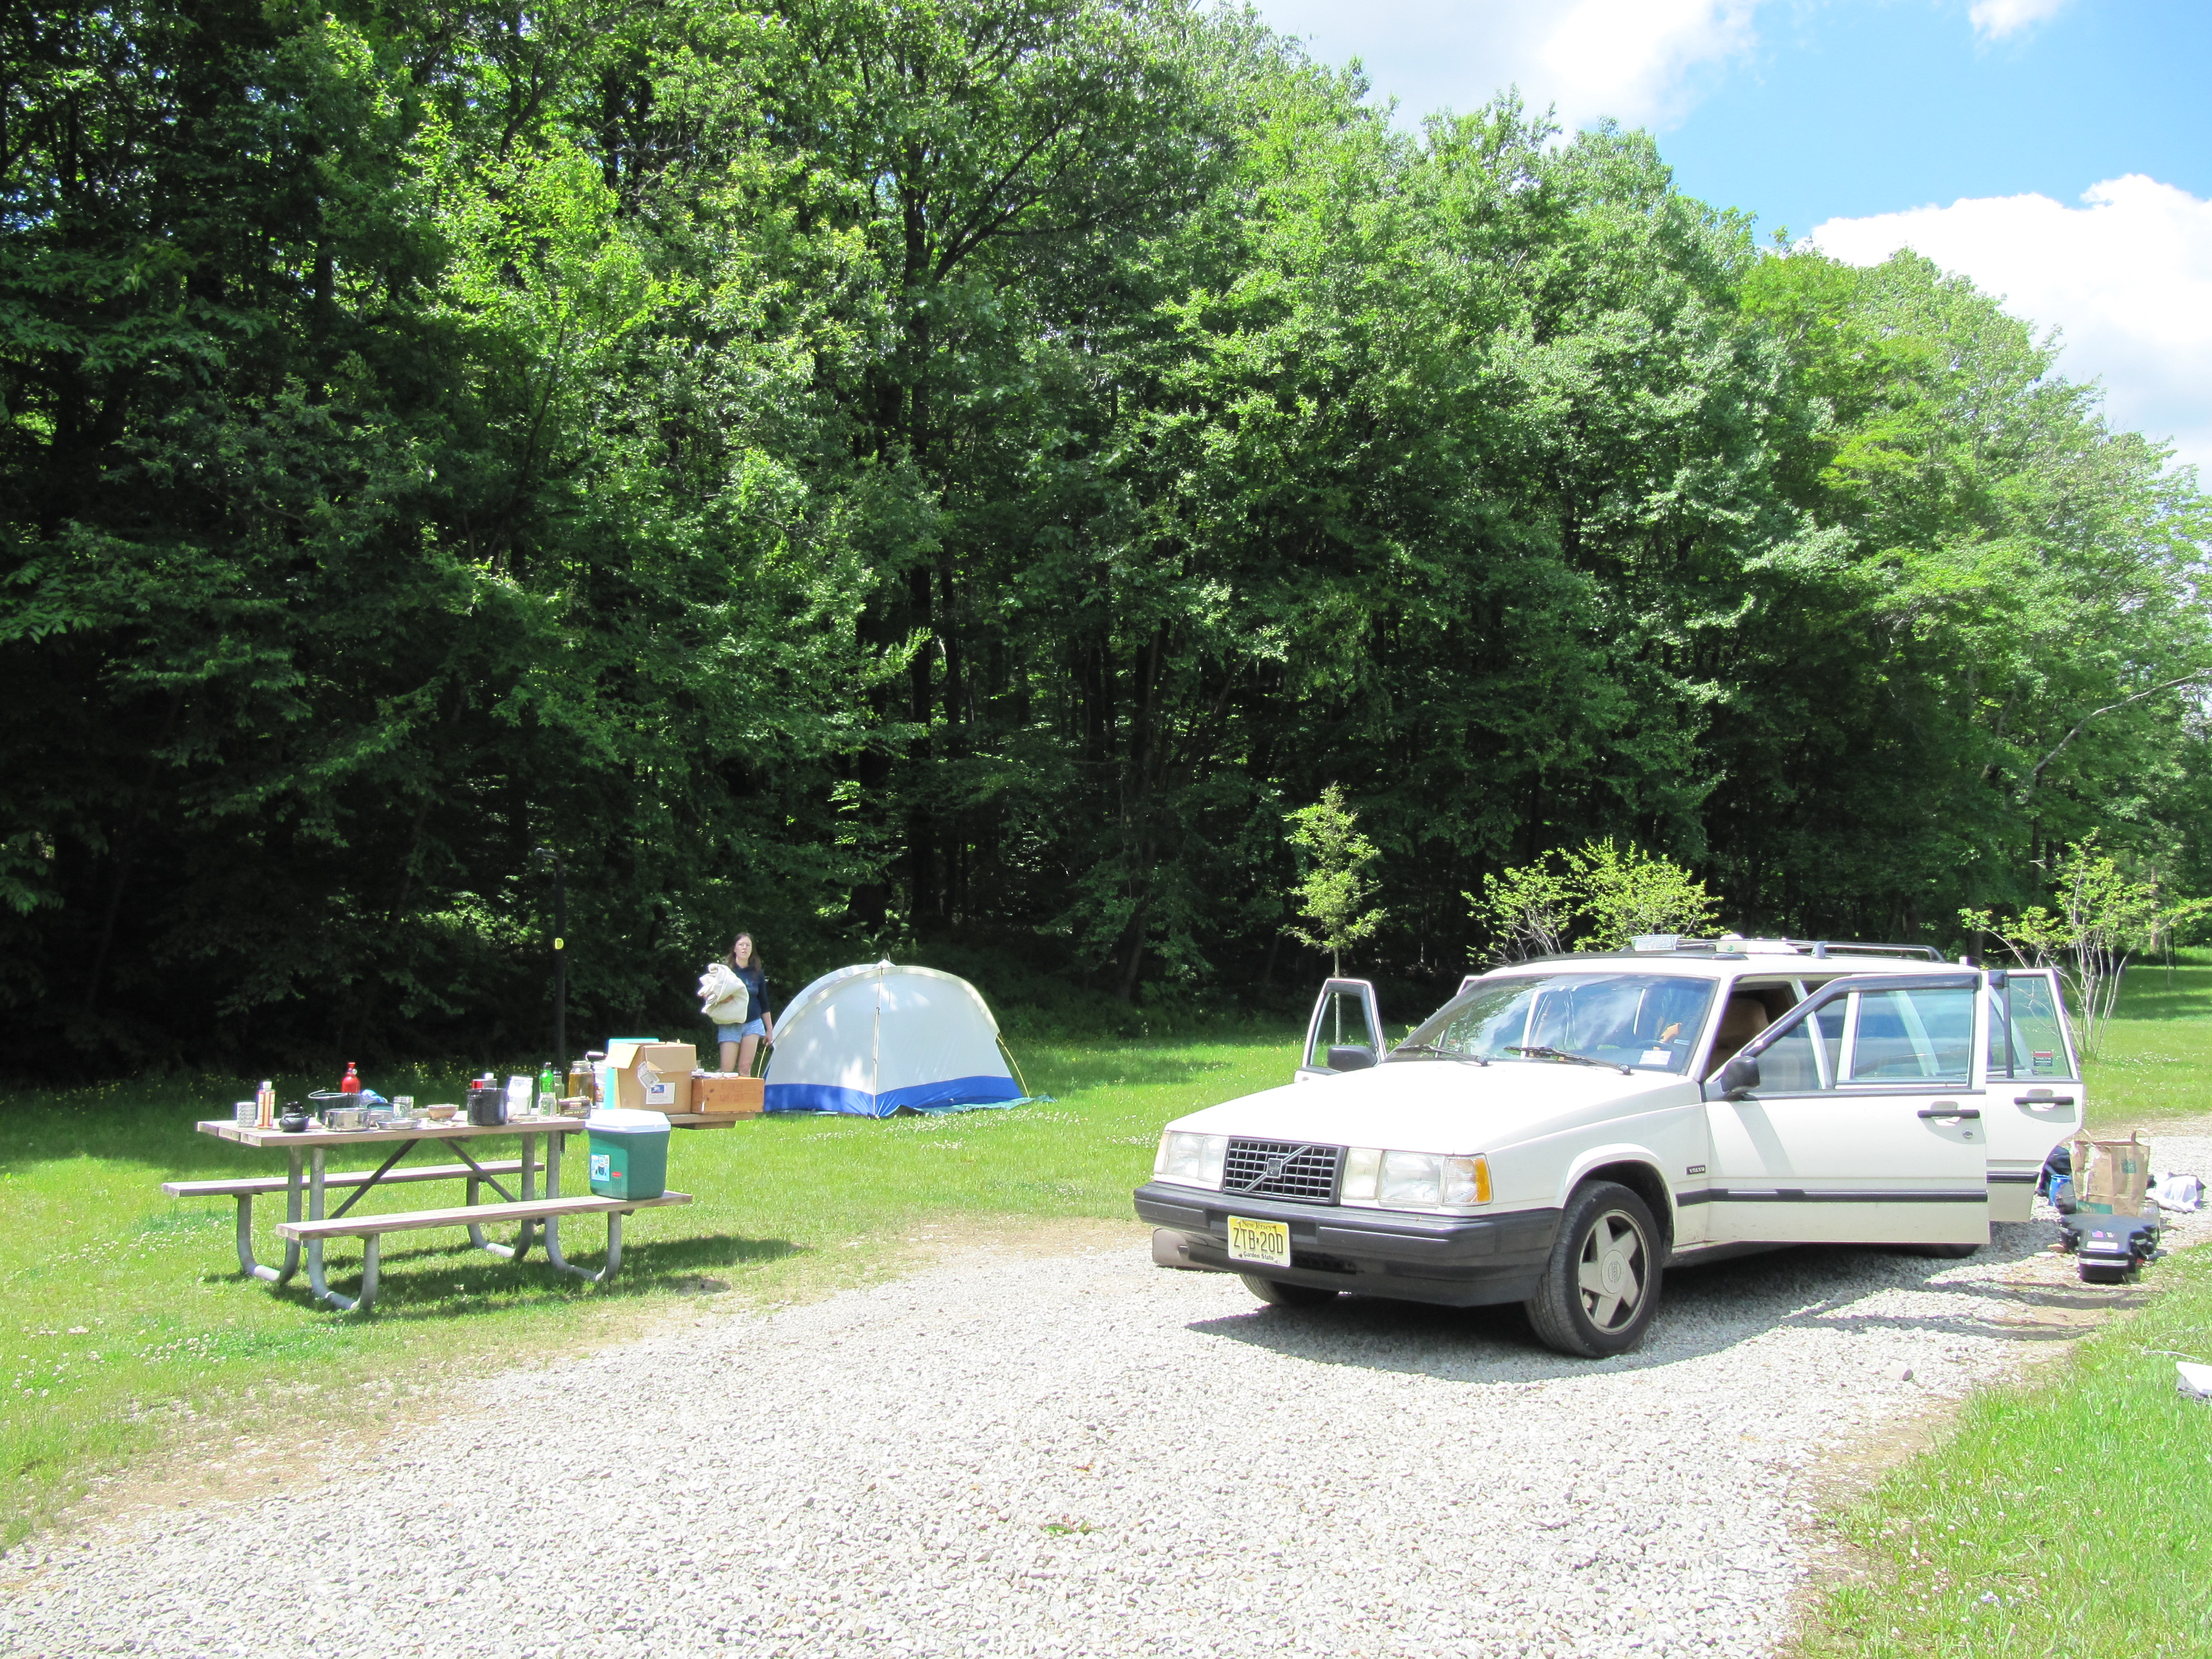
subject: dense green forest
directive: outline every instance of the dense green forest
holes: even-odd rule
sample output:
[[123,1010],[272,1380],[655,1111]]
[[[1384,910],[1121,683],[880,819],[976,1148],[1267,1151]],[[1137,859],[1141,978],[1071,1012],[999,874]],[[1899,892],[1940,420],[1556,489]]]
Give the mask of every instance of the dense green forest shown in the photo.
[[1485,943],[1462,895],[1502,866],[1607,834],[1673,854],[1705,879],[1736,927],[1955,943],[1957,908],[2032,900],[2044,854],[2089,830],[2170,890],[2206,890],[2206,502],[2159,447],[2104,424],[2097,390],[2053,375],[2053,345],[1967,284],[1908,254],[1869,270],[1757,242],[1750,219],[1684,197],[1648,136],[1609,128],[1563,136],[1511,98],[1413,127],[1245,14],[1165,0],[125,1],[1,9],[0,1004],[16,1051],[77,1068],[535,1047],[547,1027],[550,846],[566,867],[573,1032],[686,1020],[698,963],[749,926],[781,984],[878,951],[970,969],[995,996],[1236,1003],[1311,984],[1318,957],[1284,936],[1297,866],[1285,816],[1339,784],[1376,847],[1385,925],[1348,967],[1447,986]]

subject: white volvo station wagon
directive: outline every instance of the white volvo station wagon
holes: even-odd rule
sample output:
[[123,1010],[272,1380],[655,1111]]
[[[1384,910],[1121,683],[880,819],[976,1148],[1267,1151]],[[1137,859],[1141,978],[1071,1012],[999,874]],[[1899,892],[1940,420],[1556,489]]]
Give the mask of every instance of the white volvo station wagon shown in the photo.
[[1461,1307],[1521,1302],[1541,1341],[1567,1354],[1602,1358],[1635,1346],[1657,1310],[1664,1266],[1805,1242],[1907,1246],[1962,1257],[1988,1241],[1991,1220],[2027,1220],[2045,1158],[2083,1122],[2084,1093],[2056,975],[1948,964],[1923,947],[1735,939],[1691,943],[1664,937],[1628,952],[1576,954],[1511,964],[1468,979],[1450,1001],[1385,1054],[1372,986],[1336,979],[1323,987],[1295,1081],[1184,1116],[1163,1131],[1153,1178],[1133,1195],[1161,1267],[1238,1273],[1267,1302],[1322,1306],[1343,1291]]

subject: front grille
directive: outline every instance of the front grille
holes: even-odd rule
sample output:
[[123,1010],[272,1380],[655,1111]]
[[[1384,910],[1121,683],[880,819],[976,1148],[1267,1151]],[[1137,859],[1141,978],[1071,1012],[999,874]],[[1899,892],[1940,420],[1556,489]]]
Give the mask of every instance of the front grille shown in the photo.
[[1334,1203],[1343,1147],[1285,1141],[1233,1139],[1228,1142],[1223,1182],[1224,1195],[1248,1194],[1318,1203]]

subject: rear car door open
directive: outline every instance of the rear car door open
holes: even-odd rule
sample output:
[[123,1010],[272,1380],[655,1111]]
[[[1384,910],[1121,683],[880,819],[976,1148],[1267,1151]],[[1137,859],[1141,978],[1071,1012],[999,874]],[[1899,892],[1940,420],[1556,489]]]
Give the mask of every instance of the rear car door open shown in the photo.
[[1990,973],[1985,996],[1985,1115],[1991,1221],[2023,1222],[2031,1218],[2039,1171],[2051,1149],[2077,1133],[2084,1121],[2086,1097],[2057,973],[2046,969]]

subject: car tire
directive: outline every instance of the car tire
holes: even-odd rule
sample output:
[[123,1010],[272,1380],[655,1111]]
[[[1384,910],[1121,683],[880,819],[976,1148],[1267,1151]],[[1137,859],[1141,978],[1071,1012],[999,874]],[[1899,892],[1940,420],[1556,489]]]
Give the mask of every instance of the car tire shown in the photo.
[[1562,1212],[1560,1226],[1537,1294],[1524,1304],[1532,1329],[1544,1346],[1572,1357],[1604,1358],[1629,1351],[1642,1342],[1659,1304],[1662,1273],[1659,1230],[1645,1201],[1627,1188],[1608,1182],[1592,1182],[1575,1190]]
[[1273,1280],[1255,1274],[1240,1275],[1244,1286],[1257,1298],[1270,1304],[1291,1308],[1312,1308],[1332,1304],[1337,1301],[1340,1293],[1334,1291],[1287,1282]]

